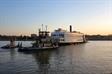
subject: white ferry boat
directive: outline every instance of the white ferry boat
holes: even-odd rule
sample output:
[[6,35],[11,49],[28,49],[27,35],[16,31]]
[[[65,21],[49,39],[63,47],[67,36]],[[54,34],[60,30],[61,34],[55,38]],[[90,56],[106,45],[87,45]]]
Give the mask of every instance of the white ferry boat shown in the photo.
[[65,30],[62,30],[60,27],[59,29],[54,31],[54,32],[51,33],[51,37],[55,40],[56,40],[60,43],[58,44],[71,44],[82,43],[86,42],[86,39],[84,34],[76,31],[72,31],[72,26],[70,24],[70,31],[69,32]]

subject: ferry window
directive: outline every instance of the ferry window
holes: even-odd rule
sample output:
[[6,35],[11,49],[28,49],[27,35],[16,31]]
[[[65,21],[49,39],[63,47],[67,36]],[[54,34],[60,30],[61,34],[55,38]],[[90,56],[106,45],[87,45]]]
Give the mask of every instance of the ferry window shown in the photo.
[[64,39],[61,40],[64,41]]
[[64,34],[59,34],[59,36],[64,37]]
[[57,36],[54,34],[52,34],[52,36]]
[[64,41],[64,39],[60,39],[60,41]]

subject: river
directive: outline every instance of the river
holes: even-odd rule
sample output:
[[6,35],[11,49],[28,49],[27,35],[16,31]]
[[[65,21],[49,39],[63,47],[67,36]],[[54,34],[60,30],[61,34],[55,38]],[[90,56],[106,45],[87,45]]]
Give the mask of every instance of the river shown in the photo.
[[[73,45],[63,46],[57,49],[53,50],[40,51],[28,53],[22,52],[18,52],[17,50],[19,49],[2,49],[0,48],[0,74],[111,74],[112,72],[112,41],[88,41],[88,42],[83,44]],[[29,46],[31,45],[29,41],[23,41],[23,45],[25,46]],[[0,47],[4,45],[8,43],[8,41],[0,41]]]

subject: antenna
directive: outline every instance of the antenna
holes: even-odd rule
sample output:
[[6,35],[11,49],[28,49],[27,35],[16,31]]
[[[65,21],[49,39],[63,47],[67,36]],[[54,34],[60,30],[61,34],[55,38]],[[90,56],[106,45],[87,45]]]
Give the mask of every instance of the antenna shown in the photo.
[[42,25],[42,32],[43,30],[43,23]]
[[41,30],[39,27],[38,31],[40,32]]
[[46,28],[46,32],[47,30],[47,25],[45,26]]

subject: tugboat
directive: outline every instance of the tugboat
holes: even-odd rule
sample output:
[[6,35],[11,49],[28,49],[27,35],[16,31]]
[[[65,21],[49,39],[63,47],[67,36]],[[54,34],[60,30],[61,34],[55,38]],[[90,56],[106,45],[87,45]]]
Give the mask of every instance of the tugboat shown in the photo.
[[49,34],[51,32],[47,31],[47,28],[46,31],[42,31],[44,30],[41,31],[39,28],[39,36],[36,38],[34,44],[33,42],[31,47],[22,47],[22,44],[18,49],[18,51],[36,51],[40,50],[44,51],[42,50],[56,49],[59,47],[58,44],[58,42],[57,42],[50,37]]

